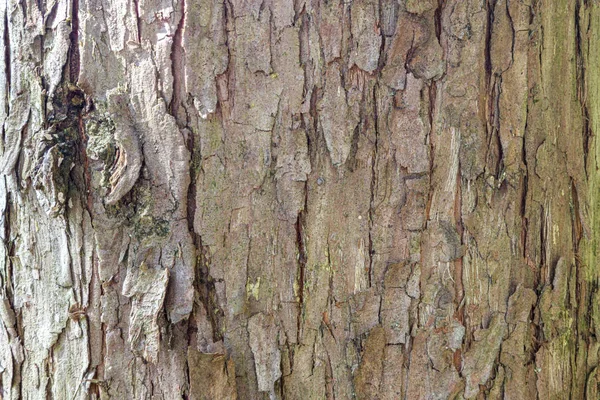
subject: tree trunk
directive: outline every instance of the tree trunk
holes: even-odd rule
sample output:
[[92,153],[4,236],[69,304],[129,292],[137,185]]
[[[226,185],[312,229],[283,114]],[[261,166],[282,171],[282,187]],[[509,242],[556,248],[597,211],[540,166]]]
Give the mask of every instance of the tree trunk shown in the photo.
[[600,229],[600,140],[600,2],[593,0],[113,0],[9,0],[0,4],[0,56],[4,70],[0,84],[0,120],[3,124],[0,152],[0,261],[0,399],[46,399],[597,399],[600,394],[600,299],[597,247]]

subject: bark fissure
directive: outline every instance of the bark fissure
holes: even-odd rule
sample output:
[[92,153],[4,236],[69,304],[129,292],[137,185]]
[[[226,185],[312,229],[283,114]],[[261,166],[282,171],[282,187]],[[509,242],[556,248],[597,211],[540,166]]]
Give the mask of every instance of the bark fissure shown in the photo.
[[373,228],[376,208],[375,199],[375,194],[377,186],[377,173],[376,169],[378,158],[378,154],[379,118],[377,100],[377,86],[373,86],[373,119],[374,139],[371,164],[370,193],[368,217],[369,219],[368,247],[369,258],[368,275],[368,286],[373,287],[373,271],[374,259],[376,254],[373,243]]
[[297,286],[298,311],[296,320],[297,328],[296,334],[298,338],[302,337],[303,323],[305,287],[304,289],[307,258],[304,233],[304,227],[306,223],[306,219],[308,200],[308,188],[305,184],[304,191],[304,205],[298,216],[295,224],[296,236],[297,266],[297,274],[296,278]]
[[[182,80],[182,72],[184,68],[183,62],[184,50],[182,45],[186,15],[186,4],[185,0],[180,0],[181,6],[181,16],[174,34],[170,57],[171,61],[171,72],[173,80],[173,92],[171,101],[169,105],[169,111],[179,122],[178,113],[180,107],[184,96],[187,96],[184,88],[184,84]],[[191,133],[190,136],[194,136]]]
[[[11,86],[12,80],[11,76],[12,72],[11,65],[12,65],[11,56],[11,46],[9,24],[9,16],[8,12],[5,12],[4,19],[4,33],[3,37],[4,45],[4,59],[5,63],[4,68],[5,75],[4,79],[6,86],[6,91],[4,95],[5,98],[9,98],[11,91]],[[10,113],[10,102],[7,101],[5,105],[5,113],[8,114]],[[5,129],[3,125],[3,138],[5,133]]]
[[135,33],[137,38],[137,42],[141,44],[142,40],[142,27],[143,21],[140,17],[140,9],[139,0],[132,0],[133,2],[136,24],[137,31]]
[[577,93],[578,99],[581,105],[581,110],[583,114],[582,123],[583,121],[583,144],[584,166],[587,167],[588,161],[588,156],[590,148],[590,142],[593,134],[590,127],[590,119],[586,90],[586,71],[584,65],[585,61],[582,48],[584,39],[581,24],[581,0],[577,0],[575,3],[574,12],[575,39],[576,57],[576,68],[577,73],[576,77],[577,87]]
[[80,44],[79,39],[79,0],[72,0],[72,5],[71,22],[72,30],[70,36],[70,41],[68,63],[69,69],[69,81],[76,85],[78,80],[80,71],[80,53],[79,48]]

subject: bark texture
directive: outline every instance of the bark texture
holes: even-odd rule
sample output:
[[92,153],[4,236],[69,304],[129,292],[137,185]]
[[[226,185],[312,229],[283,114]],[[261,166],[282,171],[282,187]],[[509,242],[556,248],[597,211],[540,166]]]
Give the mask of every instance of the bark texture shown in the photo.
[[0,143],[0,397],[4,399],[565,399],[597,399],[600,394],[599,344],[600,298],[597,250],[600,227],[600,74],[600,3],[595,0],[8,0],[0,2],[0,122],[3,128]]

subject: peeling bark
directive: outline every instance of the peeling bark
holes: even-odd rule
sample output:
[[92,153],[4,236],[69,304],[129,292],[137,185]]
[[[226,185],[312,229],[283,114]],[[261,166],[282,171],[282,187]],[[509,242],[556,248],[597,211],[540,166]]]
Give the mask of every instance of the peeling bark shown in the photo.
[[10,1],[0,6],[0,212],[0,398],[147,399],[596,399],[600,388],[599,358],[600,300],[597,252],[600,215],[598,211],[600,106],[600,3],[582,0],[310,0],[53,1]]

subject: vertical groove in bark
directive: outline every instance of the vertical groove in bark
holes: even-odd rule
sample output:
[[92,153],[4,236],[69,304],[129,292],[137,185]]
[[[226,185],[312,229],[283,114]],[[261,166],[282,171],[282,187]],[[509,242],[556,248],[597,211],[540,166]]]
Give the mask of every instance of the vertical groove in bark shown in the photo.
[[69,81],[74,84],[78,81],[80,64],[79,45],[79,0],[72,0],[71,22],[72,30],[70,35],[69,58]]
[[[3,21],[4,25],[3,37],[4,51],[4,67],[5,75],[3,80],[5,88],[5,93],[3,94],[3,98],[5,106],[4,115],[7,115],[9,112],[9,103],[5,100],[9,98],[11,91],[11,52],[9,30],[9,16],[5,9]],[[4,129],[3,125],[3,137],[6,141]]]
[[[184,93],[181,92],[185,89],[182,80],[184,76],[184,49],[182,44],[183,40],[183,32],[185,24],[186,14],[186,5],[185,0],[181,0],[180,10],[181,16],[179,22],[173,36],[173,43],[170,54],[171,66],[171,72],[173,76],[173,93],[171,101],[169,105],[169,111],[180,123],[178,116],[178,112],[182,104]],[[191,153],[193,150],[193,135],[190,135],[189,141],[192,141],[192,146],[187,146]]]
[[[369,261],[368,270],[368,286],[373,287],[373,259],[375,255],[375,251],[373,247],[373,239],[372,235],[374,214],[375,204],[374,205],[376,187],[377,183],[376,168],[378,156],[378,140],[379,130],[378,123],[379,115],[378,117],[377,93],[378,87],[374,84],[373,91],[373,123],[374,135],[373,152],[371,156],[370,197],[369,202],[368,219],[369,223],[368,246]],[[382,45],[384,43],[382,39]]]
[[301,337],[302,331],[304,300],[304,286],[307,260],[305,242],[305,233],[304,233],[306,222],[306,212],[308,191],[305,185],[304,191],[305,193],[304,204],[298,215],[296,222],[296,244],[298,269],[294,284],[297,285],[297,295],[296,295],[298,303],[297,322],[297,331],[296,333],[297,337]]

